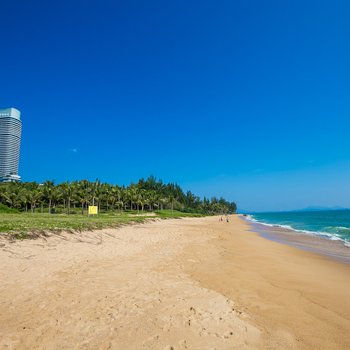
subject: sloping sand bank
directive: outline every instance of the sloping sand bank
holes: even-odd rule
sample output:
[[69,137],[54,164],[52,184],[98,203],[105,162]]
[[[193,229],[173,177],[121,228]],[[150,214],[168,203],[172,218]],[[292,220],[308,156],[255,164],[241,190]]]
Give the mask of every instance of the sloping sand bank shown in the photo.
[[217,217],[159,221],[113,230],[56,235],[49,238],[10,243],[4,240],[0,241],[0,349],[219,349],[348,349],[350,345],[350,304],[348,295],[350,290],[350,267],[297,249],[266,240],[249,231],[249,225],[236,217],[230,223],[219,222]]

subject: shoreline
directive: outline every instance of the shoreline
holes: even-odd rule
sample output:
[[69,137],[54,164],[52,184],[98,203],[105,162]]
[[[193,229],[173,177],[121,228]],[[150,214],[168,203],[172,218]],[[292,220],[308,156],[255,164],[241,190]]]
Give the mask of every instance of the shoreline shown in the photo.
[[319,255],[269,240],[252,231],[249,223],[236,216],[232,216],[229,223],[219,221],[219,217],[187,218],[179,220],[163,220],[119,228],[72,234],[54,235],[50,237],[4,243],[0,248],[0,279],[0,348],[17,349],[70,349],[74,348],[95,349],[192,349],[196,350],[209,349],[348,349],[350,345],[350,302],[347,294],[350,289],[350,266]]
[[257,233],[262,237],[269,240],[294,247],[306,251],[322,255],[343,263],[350,264],[350,247],[345,246],[343,241],[339,240],[332,240],[325,237],[299,232],[295,230],[281,227],[276,225],[267,225],[258,221],[252,221],[245,218],[244,216],[238,215],[238,216],[250,225],[253,231]]
[[212,288],[234,301],[238,310],[250,315],[254,325],[262,332],[258,349],[350,349],[350,318],[350,301],[347,294],[350,289],[350,266],[322,255],[264,238],[254,231],[249,223],[238,216],[232,218],[232,223],[222,227],[220,234],[213,238],[209,248],[197,255],[201,263],[188,270],[194,278],[207,288]]

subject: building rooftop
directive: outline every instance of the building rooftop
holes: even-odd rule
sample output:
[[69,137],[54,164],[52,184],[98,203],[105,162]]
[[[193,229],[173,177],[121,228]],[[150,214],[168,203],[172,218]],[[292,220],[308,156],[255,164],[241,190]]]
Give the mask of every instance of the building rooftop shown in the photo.
[[15,108],[7,108],[5,109],[0,109],[0,118],[11,117],[20,120],[20,111]]

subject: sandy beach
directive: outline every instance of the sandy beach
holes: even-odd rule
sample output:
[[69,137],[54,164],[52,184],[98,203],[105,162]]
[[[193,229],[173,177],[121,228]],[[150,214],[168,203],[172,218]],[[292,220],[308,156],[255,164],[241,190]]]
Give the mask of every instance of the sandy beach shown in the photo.
[[159,220],[140,225],[76,234],[67,233],[39,239],[10,242],[4,239],[0,240],[0,349],[226,349],[350,349],[350,265],[307,251],[266,239],[251,231],[251,226],[236,215],[228,223],[219,221],[217,217]]

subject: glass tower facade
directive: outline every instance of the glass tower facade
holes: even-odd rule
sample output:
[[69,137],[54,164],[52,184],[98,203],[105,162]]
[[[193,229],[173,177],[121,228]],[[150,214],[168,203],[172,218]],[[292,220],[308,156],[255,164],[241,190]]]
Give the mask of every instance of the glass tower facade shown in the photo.
[[22,123],[20,119],[20,111],[14,108],[8,108],[6,109],[0,109],[0,182],[7,182],[20,181],[20,177],[18,174],[18,169],[20,150]]

